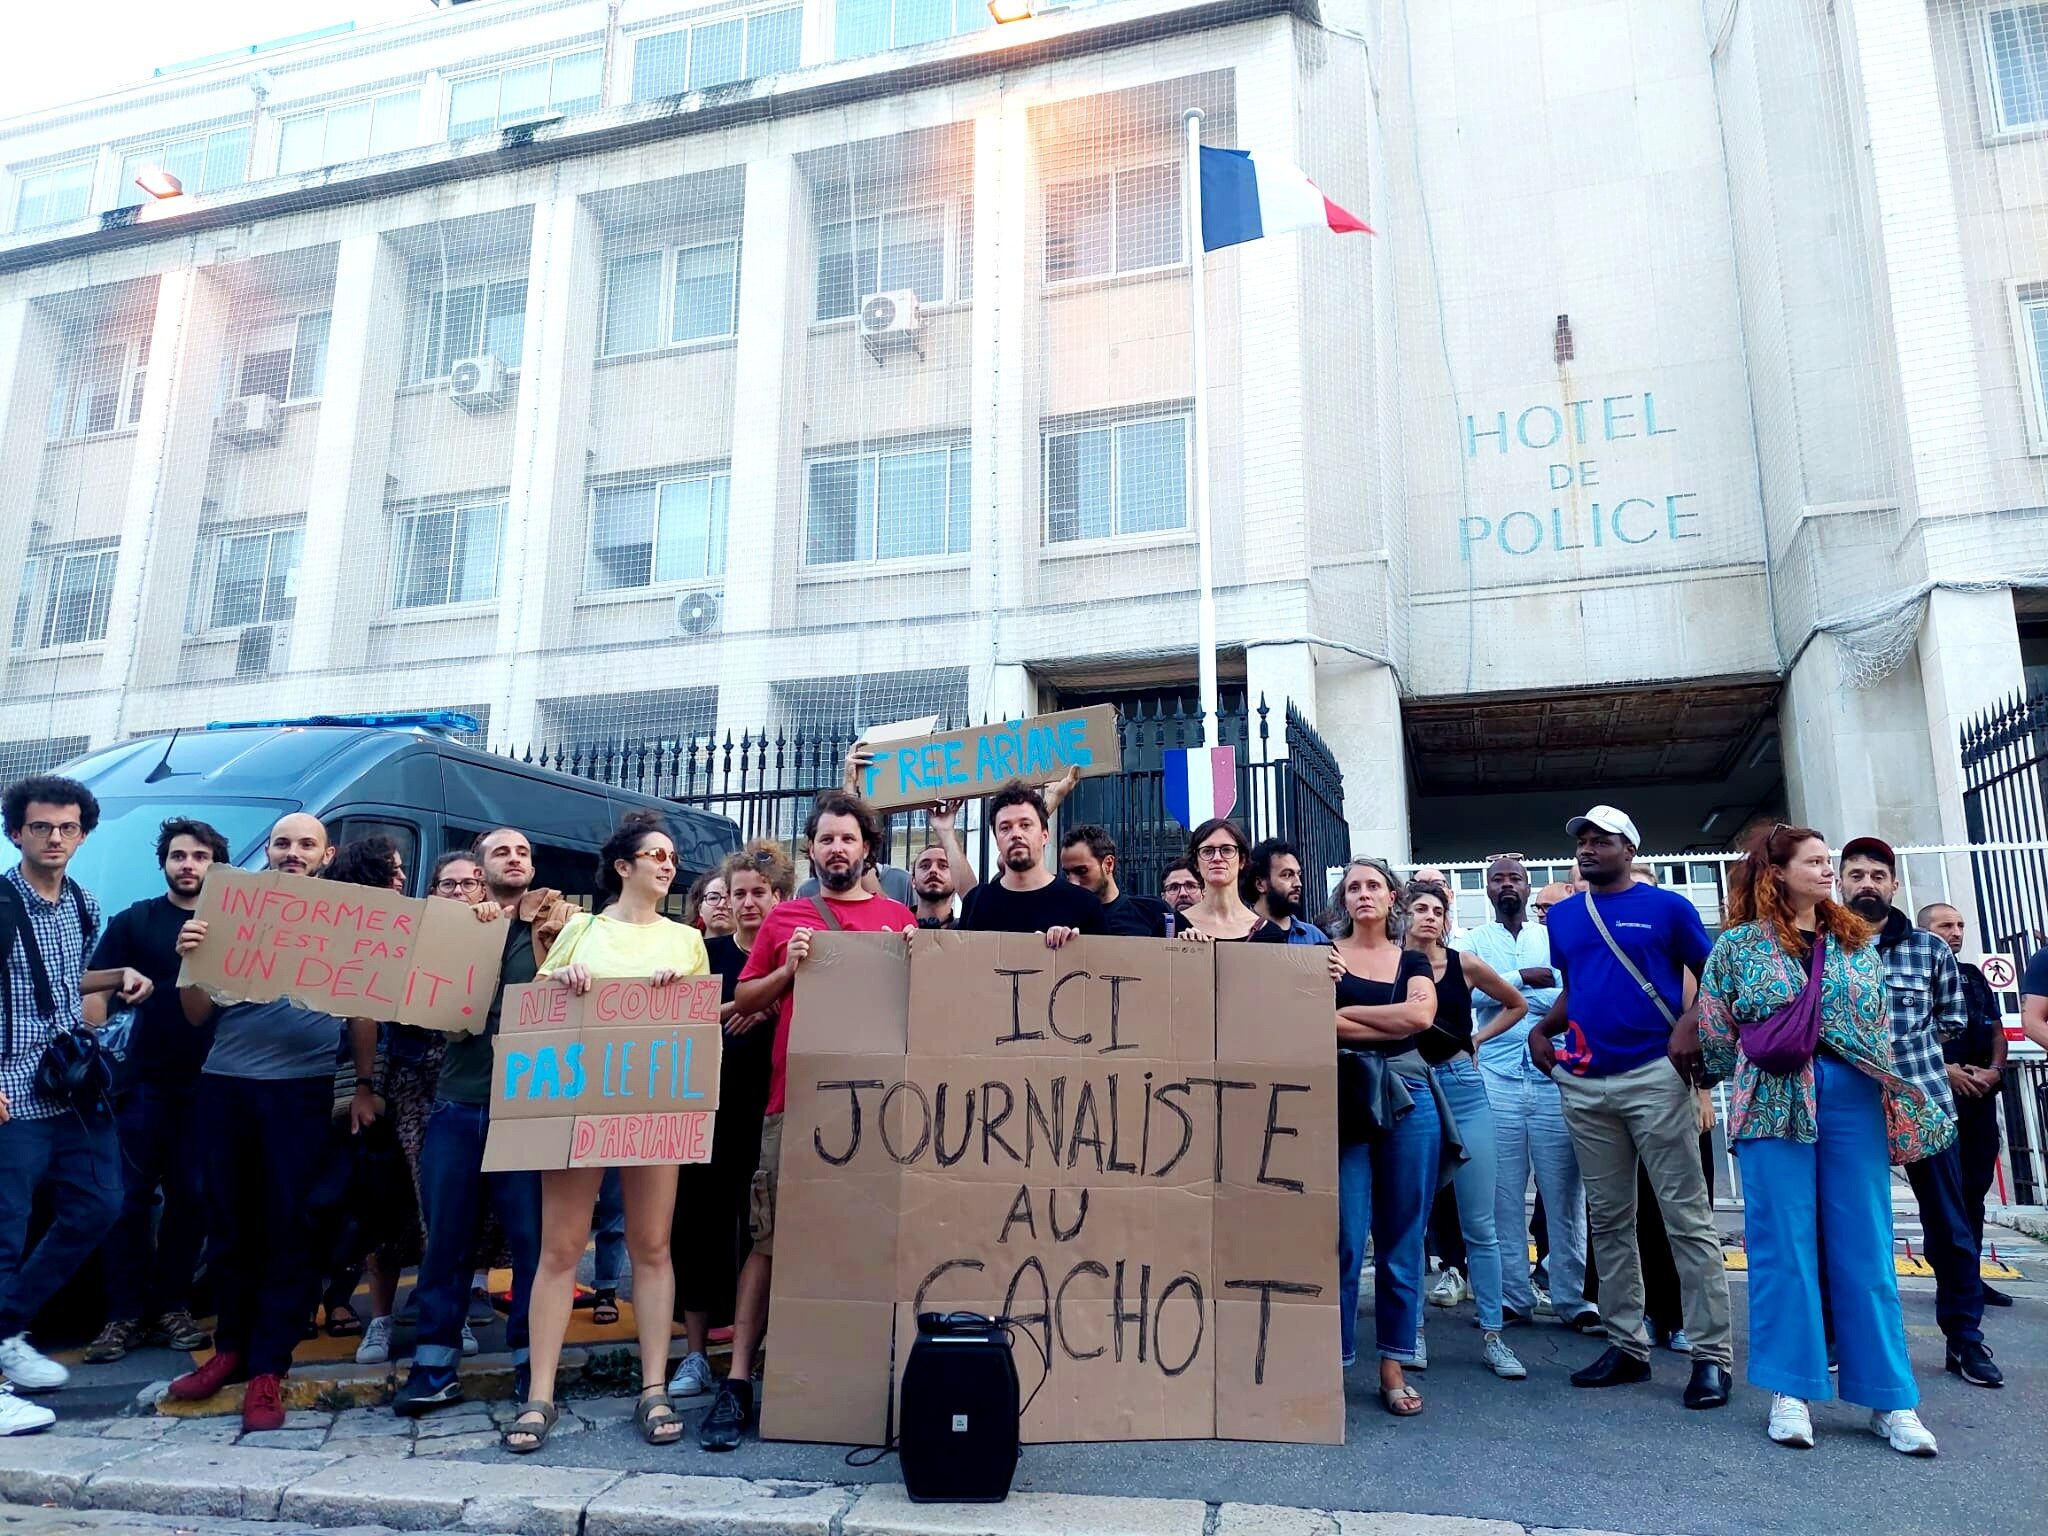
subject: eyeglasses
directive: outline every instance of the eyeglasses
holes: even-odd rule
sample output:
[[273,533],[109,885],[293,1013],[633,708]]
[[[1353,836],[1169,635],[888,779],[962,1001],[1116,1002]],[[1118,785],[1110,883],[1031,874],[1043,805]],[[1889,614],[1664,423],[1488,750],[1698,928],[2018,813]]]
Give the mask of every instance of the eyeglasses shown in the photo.
[[673,852],[666,849],[655,848],[637,851],[632,857],[637,860],[646,859],[659,864],[672,866],[677,862]]
[[700,899],[700,905],[704,906],[729,904],[731,900],[730,894],[723,892],[705,892]]
[[1527,856],[1520,852],[1501,852],[1488,855],[1486,861],[1489,866],[1495,863],[1503,861],[1526,862]]
[[1204,846],[1198,850],[1199,857],[1205,861],[1218,862],[1239,857],[1240,851],[1237,846],[1233,844]]
[[55,836],[67,841],[81,837],[84,829],[78,821],[55,823],[44,821],[28,822],[25,829],[32,838],[46,839]]
[[434,888],[436,892],[473,891],[481,888],[484,883],[480,877],[459,878],[447,877],[437,881]]

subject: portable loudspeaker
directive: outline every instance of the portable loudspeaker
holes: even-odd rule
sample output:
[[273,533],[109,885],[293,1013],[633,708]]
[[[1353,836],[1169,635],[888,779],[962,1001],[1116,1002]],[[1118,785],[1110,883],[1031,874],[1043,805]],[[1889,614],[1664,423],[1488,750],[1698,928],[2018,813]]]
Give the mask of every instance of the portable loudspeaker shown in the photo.
[[904,1370],[900,1409],[899,1458],[907,1494],[912,1501],[1001,1502],[1007,1498],[1019,1455],[1019,1384],[1005,1324],[977,1313],[919,1314],[917,1335]]

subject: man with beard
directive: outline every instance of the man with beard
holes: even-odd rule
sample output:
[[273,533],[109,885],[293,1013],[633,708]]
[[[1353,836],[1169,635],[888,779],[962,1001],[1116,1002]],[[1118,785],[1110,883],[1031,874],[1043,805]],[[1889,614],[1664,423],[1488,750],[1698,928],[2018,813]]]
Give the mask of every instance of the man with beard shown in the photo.
[[749,1225],[753,1246],[737,1282],[733,1346],[729,1371],[700,1429],[699,1446],[706,1451],[735,1450],[756,1413],[751,1378],[765,1325],[772,1275],[776,1190],[787,1088],[788,1053],[795,983],[817,930],[915,934],[916,916],[906,905],[866,890],[861,877],[882,837],[880,823],[865,801],[842,789],[819,793],[804,828],[810,858],[821,888],[818,896],[799,896],[775,906],[761,926],[734,991],[733,1007],[740,1015],[777,1010],[759,1162],[750,1193]]
[[1161,877],[1161,899],[1175,914],[1182,914],[1200,902],[1203,888],[1200,877],[1184,859],[1178,859],[1166,866]]
[[[1733,1348],[1725,1264],[1699,1155],[1695,1090],[1703,1074],[1696,1002],[1685,1002],[1684,975],[1698,979],[1712,945],[1690,900],[1631,877],[1639,835],[1631,817],[1603,804],[1567,824],[1588,889],[1551,909],[1547,929],[1561,993],[1528,1041],[1536,1069],[1555,1075],[1587,1195],[1593,1254],[1602,1285],[1602,1320],[1610,1345],[1596,1361],[1572,1375],[1574,1387],[1604,1388],[1651,1378],[1642,1268],[1637,1240],[1638,1162],[1647,1173],[1665,1222],[1693,1347],[1691,1378],[1682,1398],[1687,1408],[1713,1409],[1728,1404]],[[1554,1045],[1553,1037],[1570,1031],[1566,1045]]]
[[1240,896],[1265,922],[1250,935],[1254,941],[1296,944],[1330,944],[1330,938],[1321,928],[1299,916],[1303,909],[1304,876],[1298,849],[1283,839],[1267,838],[1254,845],[1240,878]]
[[1043,796],[1022,782],[1013,780],[989,798],[986,810],[1001,864],[1000,874],[973,889],[964,900],[958,927],[962,930],[1041,934],[1048,948],[1057,948],[1079,935],[1105,933],[1102,904],[1092,893],[1054,876],[1043,860],[1049,837],[1049,814]]
[[1979,1247],[1971,1229],[1960,1156],[1954,1141],[1954,1101],[1943,1053],[1943,1043],[1962,1037],[1968,1025],[1968,1007],[1952,951],[1938,936],[1917,927],[1891,904],[1899,886],[1892,846],[1873,836],[1852,838],[1842,849],[1840,884],[1845,903],[1863,919],[1879,926],[1875,944],[1884,963],[1895,1072],[1920,1089],[1951,1118],[1946,1145],[1905,1169],[1920,1209],[1926,1259],[1936,1272],[1936,1318],[1947,1340],[1946,1369],[1974,1385],[2000,1387],[2004,1379],[1981,1335],[1983,1300]]
[[955,898],[951,856],[944,843],[934,842],[921,851],[913,864],[911,875],[917,925],[922,929],[948,929],[955,924]]
[[1156,938],[1171,937],[1177,918],[1159,899],[1120,891],[1116,879],[1117,845],[1106,828],[1093,823],[1070,829],[1061,839],[1060,864],[1064,878],[1077,888],[1093,894],[1100,904],[1104,934]]
[[[207,871],[231,856],[223,835],[203,821],[174,817],[161,823],[156,849],[167,892],[135,903],[112,918],[94,953],[93,967],[131,967],[150,977],[155,990],[135,1013],[127,1055],[135,1078],[115,1104],[124,1174],[123,1210],[104,1248],[110,1318],[83,1356],[92,1363],[114,1362],[146,1342],[185,1352],[203,1348],[211,1337],[190,1315],[192,1283],[205,1231],[198,1152],[206,1139],[196,1114],[200,1071],[211,1043],[210,1033],[187,1025],[179,1000],[177,935],[197,906]],[[104,1024],[109,1007],[103,994],[85,999],[85,1019],[95,1026]],[[153,1222],[159,1186],[162,1191],[161,1217]]]
[[1531,883],[1520,859],[1505,855],[1494,859],[1487,869],[1487,892],[1496,920],[1473,929],[1460,947],[1491,965],[1528,1002],[1528,1014],[1511,1028],[1504,1027],[1501,1004],[1477,988],[1472,993],[1478,1059],[1496,1126],[1496,1217],[1503,1255],[1515,1256],[1503,1263],[1504,1316],[1511,1323],[1527,1323],[1535,1313],[1536,1299],[1528,1266],[1520,1260],[1530,1224],[1525,1197],[1532,1167],[1546,1217],[1555,1212],[1554,1249],[1546,1257],[1553,1307],[1568,1326],[1585,1333],[1598,1326],[1599,1315],[1584,1297],[1586,1246],[1583,1185],[1558,1086],[1533,1066],[1528,1049],[1529,1032],[1543,1021],[1559,995],[1546,926],[1527,921]]

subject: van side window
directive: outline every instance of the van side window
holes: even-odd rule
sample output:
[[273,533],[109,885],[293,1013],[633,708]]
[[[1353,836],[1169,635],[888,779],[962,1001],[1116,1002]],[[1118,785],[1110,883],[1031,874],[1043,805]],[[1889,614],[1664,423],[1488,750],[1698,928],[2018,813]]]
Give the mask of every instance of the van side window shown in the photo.
[[333,828],[335,847],[371,836],[386,836],[396,845],[402,858],[406,881],[404,892],[409,895],[420,893],[424,875],[421,869],[419,829],[412,823],[376,817],[346,816]]

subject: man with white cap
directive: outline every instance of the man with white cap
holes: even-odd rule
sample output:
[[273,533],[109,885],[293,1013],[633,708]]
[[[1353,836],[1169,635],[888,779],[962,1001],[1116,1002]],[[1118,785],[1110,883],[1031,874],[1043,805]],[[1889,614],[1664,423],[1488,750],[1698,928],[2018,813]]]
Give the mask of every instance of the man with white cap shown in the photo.
[[1687,1408],[1716,1408],[1728,1403],[1733,1352],[1728,1285],[1699,1154],[1695,1087],[1703,1072],[1695,1007],[1685,1003],[1684,972],[1698,977],[1712,945],[1690,900],[1631,877],[1640,835],[1631,818],[1613,806],[1599,805],[1566,824],[1587,889],[1551,907],[1547,924],[1553,961],[1563,989],[1530,1042],[1531,1060],[1556,1079],[1585,1186],[1608,1348],[1594,1363],[1572,1375],[1574,1386],[1593,1388],[1645,1381],[1650,1375],[1642,1274],[1636,1234],[1637,1166],[1641,1164],[1658,1199],[1681,1285],[1683,1314],[1693,1345],[1691,1379],[1683,1397]]

